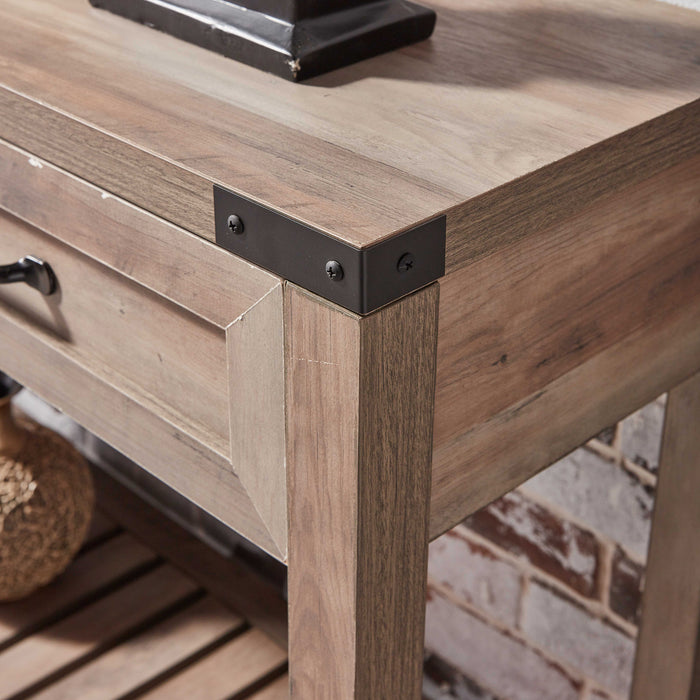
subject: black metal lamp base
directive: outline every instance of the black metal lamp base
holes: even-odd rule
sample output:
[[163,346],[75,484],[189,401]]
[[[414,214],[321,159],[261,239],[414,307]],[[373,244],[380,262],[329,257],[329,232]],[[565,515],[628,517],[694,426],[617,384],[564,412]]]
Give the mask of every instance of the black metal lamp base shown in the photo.
[[291,21],[249,8],[252,0],[243,0],[241,5],[225,0],[90,0],[92,5],[150,26],[190,42],[293,81],[304,80],[352,63],[428,38],[433,30],[436,18],[434,11],[404,0],[383,0],[368,2],[361,0],[335,2],[335,11]]

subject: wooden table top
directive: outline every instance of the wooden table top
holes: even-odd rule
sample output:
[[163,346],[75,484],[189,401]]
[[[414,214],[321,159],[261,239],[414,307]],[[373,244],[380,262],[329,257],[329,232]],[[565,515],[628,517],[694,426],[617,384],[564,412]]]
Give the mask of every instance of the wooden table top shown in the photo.
[[699,145],[700,129],[700,13],[651,0],[431,0],[438,13],[438,27],[429,41],[343,69],[303,84],[293,84],[91,7],[86,0],[4,0],[0,6],[0,136],[204,237],[213,239],[212,183],[220,183],[358,247],[368,246],[441,212],[448,212],[448,269],[490,251],[522,226],[538,226],[566,213],[608,188],[621,172],[638,170],[642,177]]

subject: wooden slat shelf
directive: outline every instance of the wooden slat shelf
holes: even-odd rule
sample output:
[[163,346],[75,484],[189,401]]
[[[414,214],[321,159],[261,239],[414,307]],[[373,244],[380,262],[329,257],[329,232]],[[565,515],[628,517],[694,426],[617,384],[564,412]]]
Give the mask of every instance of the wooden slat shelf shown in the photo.
[[[139,502],[145,517],[160,532],[142,536],[144,519],[135,519],[129,533],[103,510],[113,511],[115,494],[124,495],[124,487],[98,473],[98,508],[93,526],[77,559],[59,579],[25,600],[0,605],[0,699],[34,698],[44,700],[111,700],[131,698],[201,699],[252,698],[259,700],[280,700],[288,697],[286,648],[251,621],[243,609],[246,594],[238,597],[233,611],[231,599],[217,600],[200,582],[162,557],[165,541],[173,548],[179,533],[187,550],[194,550],[188,535],[172,524],[166,537],[161,526],[167,522],[149,506],[127,493],[124,503]],[[218,555],[223,571],[232,563]],[[159,552],[143,543],[160,542]]]

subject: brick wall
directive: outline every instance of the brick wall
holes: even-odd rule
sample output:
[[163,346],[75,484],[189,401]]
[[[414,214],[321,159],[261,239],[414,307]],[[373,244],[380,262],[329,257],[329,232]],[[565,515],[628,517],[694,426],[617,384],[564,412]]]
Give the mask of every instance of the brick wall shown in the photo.
[[432,700],[617,700],[628,697],[632,671],[664,411],[663,397],[626,419],[498,501],[486,507],[431,544],[429,564],[429,593],[426,624],[425,698]]

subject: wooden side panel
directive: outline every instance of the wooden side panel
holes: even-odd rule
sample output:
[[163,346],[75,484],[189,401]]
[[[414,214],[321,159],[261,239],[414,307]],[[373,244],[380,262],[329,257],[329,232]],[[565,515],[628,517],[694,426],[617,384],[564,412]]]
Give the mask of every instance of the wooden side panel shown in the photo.
[[616,422],[650,401],[700,368],[700,302],[655,328],[638,332],[484,423],[474,427],[458,438],[435,449],[433,457],[434,466],[430,532],[432,540],[467,516],[520,484],[528,478],[593,437],[603,428]]
[[584,211],[445,278],[442,282],[435,440],[438,446],[534,392],[637,330],[666,318],[700,291],[700,156],[599,201]]
[[[485,256],[490,255],[528,236],[537,236],[539,232],[586,212],[610,195],[638,185],[663,171],[700,155],[700,100],[696,100],[650,121],[646,121],[618,135],[601,141],[541,169],[525,173],[515,180],[462,203],[447,212],[447,271],[452,272]],[[589,248],[585,229],[579,240],[581,249]],[[539,155],[544,145],[539,141],[533,149]]]
[[360,319],[290,286],[285,309],[286,326],[289,523],[290,670],[292,698],[419,698],[420,690],[427,558],[427,534],[438,287],[434,285],[372,315]]
[[643,613],[636,658],[632,696],[633,700],[656,700],[661,697],[677,700],[693,700],[698,697],[693,691],[694,678],[697,674],[697,644],[700,627],[700,547],[697,542],[700,531],[700,373],[669,392],[660,465],[660,473],[655,505],[643,603]]
[[232,465],[276,544],[284,561],[287,551],[287,514],[285,432],[283,298],[282,285],[278,285],[230,326],[227,330]]
[[640,404],[697,369],[697,315],[700,302],[700,158],[696,157],[602,200],[566,221],[522,240],[447,277],[442,283],[435,427],[432,521],[431,533],[434,537],[473,511],[497,497]]

